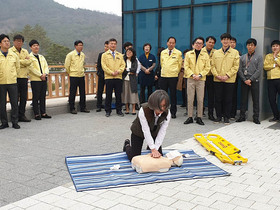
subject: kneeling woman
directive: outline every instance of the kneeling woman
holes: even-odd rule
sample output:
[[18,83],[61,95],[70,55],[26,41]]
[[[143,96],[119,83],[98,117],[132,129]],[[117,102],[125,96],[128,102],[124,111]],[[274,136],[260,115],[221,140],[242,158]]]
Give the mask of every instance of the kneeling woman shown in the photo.
[[157,90],[151,94],[146,105],[144,103],[139,111],[137,118],[133,122],[131,128],[131,146],[129,140],[125,140],[123,151],[127,152],[128,159],[131,160],[134,156],[141,155],[142,149],[144,138],[149,148],[151,151],[151,156],[155,158],[159,158],[162,154],[162,145],[166,132],[166,130],[169,124],[171,115],[169,109],[169,97],[167,93],[163,90]]

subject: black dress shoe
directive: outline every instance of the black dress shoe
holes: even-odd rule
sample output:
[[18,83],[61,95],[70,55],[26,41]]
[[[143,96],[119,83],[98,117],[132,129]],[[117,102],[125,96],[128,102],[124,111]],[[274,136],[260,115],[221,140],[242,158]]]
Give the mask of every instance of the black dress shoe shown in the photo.
[[90,111],[86,109],[82,109],[84,110],[81,110],[81,112],[88,113],[90,113]]
[[69,112],[72,114],[77,114],[77,111],[74,109]]
[[201,118],[199,117],[197,117],[196,123],[200,125],[205,125]]
[[215,121],[215,119],[213,115],[208,115],[208,119],[212,121]]
[[176,118],[176,114],[171,114],[171,118],[175,119]]
[[124,153],[126,151],[126,147],[130,145],[130,140],[128,139],[126,139],[124,143],[123,150]]
[[256,124],[261,124],[259,120],[257,119],[253,119],[253,122]]
[[35,120],[41,120],[41,116],[40,115],[36,115],[38,116],[35,116]]
[[230,123],[228,118],[224,117],[224,123],[225,125],[229,125]]
[[9,125],[7,124],[2,124],[0,127],[0,129],[4,129],[9,127]]
[[41,115],[41,118],[49,119],[52,118],[52,117],[46,114],[42,114],[44,115]]
[[193,123],[193,119],[194,118],[190,117],[184,122],[184,124],[188,124]]
[[121,112],[123,111],[118,111],[117,114],[118,116],[123,117],[125,115]]
[[220,123],[222,120],[222,118],[218,117],[218,118],[214,120],[214,123]]
[[242,122],[246,120],[244,117],[240,117],[240,118],[235,121],[237,122]]
[[16,129],[20,129],[20,126],[16,123],[15,123],[11,126]]
[[274,122],[279,121],[279,118],[273,117],[275,118],[270,119],[269,122]]
[[18,121],[21,122],[30,122],[32,121],[25,116],[21,116],[23,117],[19,117]]
[[97,112],[101,112],[101,108],[97,108],[96,111]]
[[110,117],[110,112],[106,112],[105,116],[108,117]]

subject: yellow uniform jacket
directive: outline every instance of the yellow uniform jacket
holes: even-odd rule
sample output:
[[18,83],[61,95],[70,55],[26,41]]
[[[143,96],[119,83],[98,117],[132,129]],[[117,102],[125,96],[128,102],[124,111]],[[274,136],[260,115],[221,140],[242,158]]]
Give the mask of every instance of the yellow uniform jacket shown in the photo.
[[10,48],[6,57],[0,51],[0,84],[16,84],[17,82],[17,75],[20,69],[20,62],[18,57]]
[[264,61],[264,70],[268,71],[267,72],[267,79],[279,79],[280,77],[280,54],[279,52],[275,60],[273,53],[269,53],[271,54],[267,54]]
[[28,78],[28,75],[31,63],[32,63],[32,60],[30,59],[26,59],[26,57],[30,57],[30,56],[27,50],[23,48],[22,48],[20,52],[13,46],[11,49],[19,58],[20,62],[20,71],[18,73],[17,77],[20,78]]
[[195,50],[190,50],[192,51],[187,52],[185,56],[184,63],[184,78],[190,78],[193,74],[197,75],[201,74],[202,76],[201,80],[205,81],[206,80],[206,76],[210,70],[211,66],[210,65],[210,60],[209,56],[207,52],[201,50],[201,51],[196,62],[196,55]]
[[174,48],[173,51],[169,57],[169,51],[170,50],[166,49],[161,52],[161,56],[160,60],[161,64],[161,77],[178,77],[178,75],[181,69],[182,63],[182,52]]
[[[210,52],[210,54],[208,54],[208,52],[205,46],[204,48],[203,46],[202,51],[205,51],[209,56],[210,60],[210,65],[212,68],[212,58],[213,54],[216,50],[217,49],[212,49]],[[212,75],[211,68],[210,70],[207,75],[207,76],[211,76]]]
[[[41,81],[40,75],[41,76],[42,74],[40,68],[39,63],[37,59],[33,54],[31,51],[30,55],[30,60],[31,58],[32,62],[29,73],[31,82],[32,81]],[[48,65],[46,60],[43,55],[38,54],[43,74],[48,74],[49,72]]]
[[[122,74],[126,66],[124,59],[122,54],[116,51],[115,52],[115,58],[113,58],[112,51],[108,50],[102,54],[101,62],[102,68],[104,71],[105,79],[122,79]],[[121,72],[117,75],[113,76],[112,73],[117,70]]]
[[214,77],[214,81],[216,82],[220,82],[221,81],[216,78],[216,76],[227,76],[230,78],[224,82],[229,83],[234,83],[236,80],[237,73],[239,68],[239,60],[240,58],[239,53],[236,49],[229,48],[225,54],[222,48],[218,50],[217,50],[213,53],[212,60],[212,66],[211,71]]
[[82,51],[79,56],[76,50],[74,50],[67,54],[65,61],[65,65],[66,71],[69,75],[71,77],[83,77],[85,76],[84,71],[85,73],[84,65],[85,55]]

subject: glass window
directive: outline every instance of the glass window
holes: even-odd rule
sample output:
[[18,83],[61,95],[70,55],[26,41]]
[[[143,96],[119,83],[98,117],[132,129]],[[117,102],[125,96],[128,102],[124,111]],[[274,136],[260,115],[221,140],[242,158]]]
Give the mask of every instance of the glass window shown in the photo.
[[142,48],[145,43],[149,43],[153,46],[152,47],[151,53],[156,56],[158,44],[158,12],[144,12],[136,14],[136,40],[135,47],[137,52],[137,56],[139,56],[144,53]]
[[242,54],[246,53],[246,43],[247,39],[249,39],[251,35],[251,24],[252,4],[250,3],[239,3],[235,4],[231,4],[231,35],[235,37],[237,40],[237,44],[236,49],[240,51]]
[[127,42],[133,42],[133,15],[131,14],[123,14],[124,20],[124,35],[123,39],[124,43]]
[[[142,9],[158,8],[159,5],[158,4],[159,1],[157,0],[135,0],[136,2],[136,8],[137,10]],[[129,0],[131,1],[133,0]]]
[[133,0],[123,0],[123,11],[128,11],[133,10]]
[[217,40],[215,47],[217,49],[221,47],[220,38],[219,38],[221,34],[225,33],[227,30],[227,5],[212,5],[214,6],[210,6],[196,7],[194,9],[194,23],[193,27],[194,31],[193,35],[194,35],[193,39],[194,38],[201,36],[205,38],[210,35],[215,37]]
[[167,47],[166,44],[168,37],[173,36],[176,38],[176,48],[182,51],[183,51],[188,48],[190,48],[190,10],[191,9],[188,8],[184,9],[177,9],[162,11],[162,17],[161,38],[161,47]]
[[191,0],[162,0],[162,7],[166,7],[177,6],[185,5],[189,5],[191,4]]
[[212,3],[215,2],[223,2],[227,3],[227,0],[194,0],[195,4]]

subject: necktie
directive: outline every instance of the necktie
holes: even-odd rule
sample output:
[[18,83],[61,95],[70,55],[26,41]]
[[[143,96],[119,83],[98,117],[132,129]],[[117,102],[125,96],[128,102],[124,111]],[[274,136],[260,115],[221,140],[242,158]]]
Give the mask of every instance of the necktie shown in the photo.
[[172,51],[170,49],[169,52],[169,57],[171,55]]
[[115,52],[112,52],[113,57],[115,60]]

